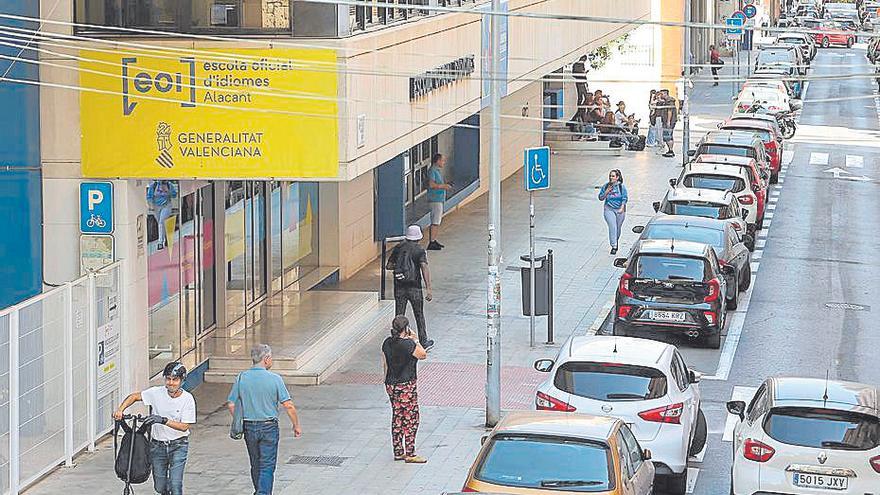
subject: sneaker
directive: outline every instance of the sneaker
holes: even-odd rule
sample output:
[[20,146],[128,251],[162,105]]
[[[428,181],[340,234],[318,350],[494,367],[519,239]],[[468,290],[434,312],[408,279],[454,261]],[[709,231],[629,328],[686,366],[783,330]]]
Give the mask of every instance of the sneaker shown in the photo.
[[670,151],[668,151],[661,156],[666,157],[668,158],[671,157],[675,157],[675,156],[674,152]]
[[427,462],[427,459],[423,457],[416,455],[412,455],[414,456],[409,456],[405,458],[405,463],[408,463],[423,464]]
[[420,345],[427,351],[434,347],[435,342],[434,341],[434,340],[429,339]]
[[427,246],[427,250],[441,250],[442,246],[436,241],[431,241]]
[[446,247],[444,246],[446,245],[444,245],[438,241],[433,241],[437,243],[441,249]]
[[618,250],[617,246],[610,249],[610,254],[615,255],[613,254],[617,254]]
[[407,458],[407,456],[403,455],[395,455],[394,457],[394,461],[399,461],[408,459]]

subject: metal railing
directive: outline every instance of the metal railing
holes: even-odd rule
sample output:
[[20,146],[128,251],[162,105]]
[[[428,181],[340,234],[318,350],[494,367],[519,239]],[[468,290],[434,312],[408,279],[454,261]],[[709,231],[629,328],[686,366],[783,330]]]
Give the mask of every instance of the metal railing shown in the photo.
[[[375,26],[388,25],[443,12],[430,12],[430,6],[451,7],[459,7],[469,4],[475,4],[484,0],[368,0],[373,4],[369,6],[351,6],[349,10],[351,33],[365,31]],[[400,5],[414,5],[428,7],[425,9],[399,8]]]
[[72,465],[73,457],[85,449],[94,451],[96,440],[112,430],[111,412],[121,398],[122,351],[123,291],[122,262],[118,261],[90,274],[0,311],[0,494],[17,494],[61,464]]

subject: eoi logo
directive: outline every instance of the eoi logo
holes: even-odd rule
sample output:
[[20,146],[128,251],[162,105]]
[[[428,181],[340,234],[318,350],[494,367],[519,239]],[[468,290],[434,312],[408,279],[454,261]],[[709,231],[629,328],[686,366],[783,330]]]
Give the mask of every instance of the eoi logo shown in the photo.
[[[137,63],[138,59],[134,57],[127,57],[122,59],[123,116],[131,116],[139,102],[133,100],[137,94],[145,95],[161,99],[168,99],[173,92],[187,99],[181,99],[181,107],[190,108],[196,106],[196,71],[195,58],[183,58],[179,60],[184,66],[186,74],[182,71],[174,72],[157,72],[153,74],[143,71],[132,77],[129,73],[129,66]],[[132,69],[140,69],[134,65]]]

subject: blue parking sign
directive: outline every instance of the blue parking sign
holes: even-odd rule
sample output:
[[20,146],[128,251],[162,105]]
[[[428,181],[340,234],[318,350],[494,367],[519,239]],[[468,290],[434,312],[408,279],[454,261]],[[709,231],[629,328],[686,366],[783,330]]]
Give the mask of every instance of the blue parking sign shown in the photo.
[[108,234],[113,232],[113,193],[112,182],[82,182],[80,186],[80,229],[83,234]]
[[532,191],[546,189],[550,187],[550,147],[538,147],[536,148],[528,148],[525,150],[524,163],[525,186],[527,191]]

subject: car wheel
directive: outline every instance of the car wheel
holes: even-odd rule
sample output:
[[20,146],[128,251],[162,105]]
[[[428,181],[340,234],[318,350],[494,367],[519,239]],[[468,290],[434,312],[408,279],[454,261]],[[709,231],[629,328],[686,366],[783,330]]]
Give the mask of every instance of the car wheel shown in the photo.
[[732,298],[726,300],[727,309],[732,310],[736,310],[738,306],[739,288],[738,284],[739,284],[738,280],[735,280],[733,285],[734,287],[734,293]]
[[750,287],[751,281],[751,267],[748,263],[744,268],[743,273],[740,278],[740,291],[746,291]]
[[830,42],[829,38],[825,37],[822,40],[821,45],[823,48],[827,48],[830,46]]
[[763,230],[764,226],[765,215],[762,215],[759,221],[757,222],[755,232],[756,230],[755,235],[757,235],[757,231]]
[[701,452],[705,447],[707,439],[707,422],[702,410],[698,408],[698,414],[695,432],[688,451],[689,456],[695,456]]
[[779,173],[778,171],[776,172],[771,172],[770,183],[773,184],[777,184],[779,179]]
[[674,474],[666,476],[666,492],[673,495],[683,495],[686,493],[687,485],[687,468],[680,474]]
[[852,38],[848,38],[847,43],[847,48],[852,48],[852,47],[854,44],[854,39]]

